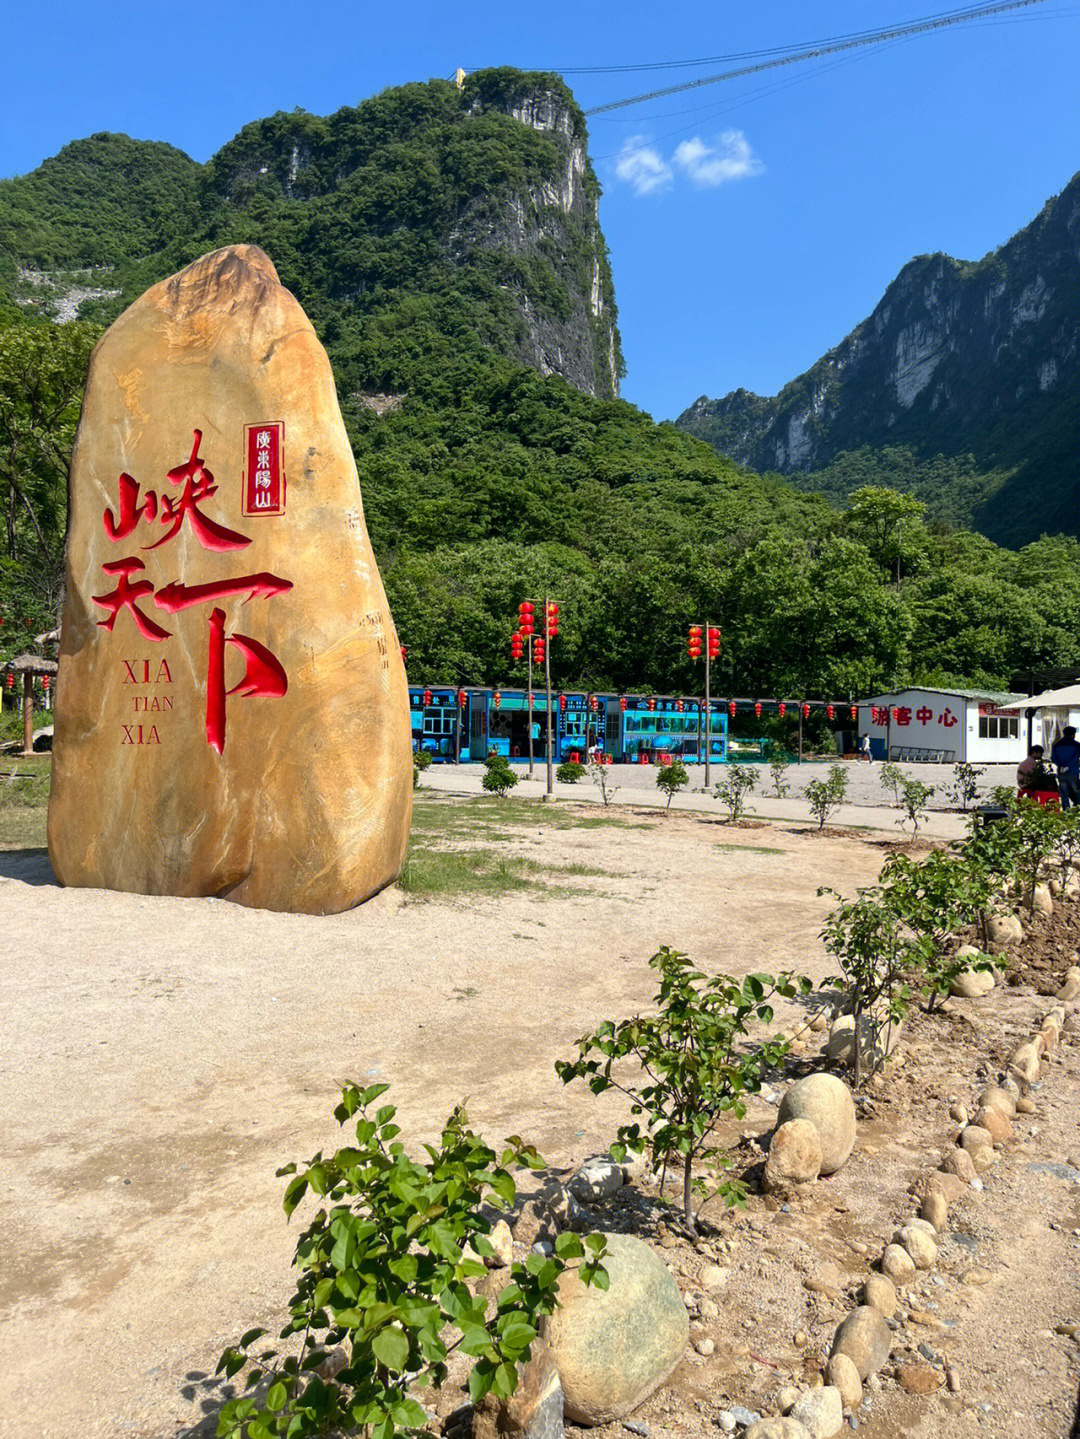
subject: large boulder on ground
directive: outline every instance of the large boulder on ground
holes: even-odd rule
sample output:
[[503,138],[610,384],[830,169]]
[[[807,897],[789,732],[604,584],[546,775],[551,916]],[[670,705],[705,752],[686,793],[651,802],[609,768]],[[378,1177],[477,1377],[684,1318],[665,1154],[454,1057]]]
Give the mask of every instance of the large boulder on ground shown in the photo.
[[[928,1270],[937,1262],[938,1248],[934,1238],[916,1222],[911,1222],[900,1229],[894,1237],[894,1243],[899,1244],[910,1256],[917,1269]],[[928,1228],[934,1227],[928,1224]]]
[[895,1242],[886,1246],[881,1262],[882,1273],[897,1285],[905,1285],[911,1283],[916,1273],[916,1266],[914,1260],[905,1248]]
[[953,1175],[960,1179],[965,1185],[969,1185],[978,1176],[971,1156],[965,1149],[957,1148],[950,1151],[946,1156],[942,1164],[942,1170],[947,1174]]
[[862,1383],[853,1361],[844,1353],[831,1356],[827,1371],[828,1384],[838,1390],[844,1408],[855,1410],[861,1404],[863,1396]]
[[861,1305],[852,1311],[839,1326],[833,1343],[832,1354],[844,1354],[852,1361],[862,1382],[878,1371],[888,1360],[891,1344],[891,1331],[883,1316],[873,1306]]
[[628,1416],[667,1378],[683,1356],[689,1337],[689,1318],[679,1289],[663,1261],[643,1242],[627,1235],[607,1234],[608,1254],[602,1262],[610,1278],[607,1291],[583,1284],[575,1270],[566,1270],[559,1281],[560,1307],[543,1322],[542,1332],[550,1347],[562,1383],[566,1417],[578,1425],[595,1426]]
[[214,896],[259,909],[318,914],[347,910],[398,878],[411,826],[412,776],[408,687],[399,643],[365,524],[357,473],[328,358],[298,301],[281,285],[271,260],[254,245],[238,244],[207,255],[142,294],[108,329],[91,358],[72,462],[48,833],[50,862],[63,885],[186,897]]
[[820,1135],[815,1125],[809,1119],[792,1119],[778,1126],[772,1136],[764,1172],[764,1186],[767,1192],[777,1194],[792,1193],[817,1179],[822,1166],[822,1147]]
[[832,1174],[844,1164],[852,1151],[856,1135],[855,1107],[851,1092],[842,1080],[832,1074],[817,1073],[796,1081],[785,1094],[778,1112],[778,1126],[794,1119],[810,1120],[820,1135],[822,1152],[821,1174]]

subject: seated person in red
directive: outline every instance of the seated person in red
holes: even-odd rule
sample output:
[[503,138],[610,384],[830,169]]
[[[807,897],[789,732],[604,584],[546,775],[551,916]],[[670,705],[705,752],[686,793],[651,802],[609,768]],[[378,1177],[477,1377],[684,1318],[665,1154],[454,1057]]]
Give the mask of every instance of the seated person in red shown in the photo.
[[1040,745],[1033,745],[1030,750],[1028,756],[1018,765],[1016,777],[1018,791],[1029,793],[1040,791],[1054,791],[1057,787],[1053,773],[1044,761],[1044,748]]

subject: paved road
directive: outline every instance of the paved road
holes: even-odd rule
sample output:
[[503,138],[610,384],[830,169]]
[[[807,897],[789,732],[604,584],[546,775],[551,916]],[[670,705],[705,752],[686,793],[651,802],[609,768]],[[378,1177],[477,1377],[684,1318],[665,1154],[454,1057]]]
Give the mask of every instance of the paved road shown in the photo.
[[[874,829],[900,837],[900,813],[880,786],[880,764],[846,760],[849,775],[848,800],[831,820],[830,824]],[[807,780],[825,775],[825,763],[792,764],[785,777],[792,790],[783,800],[770,797],[771,782],[767,766],[758,766],[758,790],[750,795],[746,816],[788,822],[812,822],[808,804],[802,796]],[[931,838],[950,839],[962,836],[966,822],[944,791],[954,778],[952,765],[906,764],[899,768],[936,788],[930,810],[919,830]],[[614,802],[664,806],[666,798],[656,785],[656,771],[651,765],[611,765],[608,770],[617,789]],[[438,791],[465,794],[481,794],[482,765],[468,764],[459,766],[433,765],[424,774],[423,785]],[[705,767],[692,765],[689,791],[676,797],[671,807],[726,814],[724,804],[703,791]],[[515,793],[524,797],[540,797],[545,790],[543,765],[536,765],[536,778],[529,782],[522,766],[514,766],[520,782]],[[588,779],[574,785],[556,784],[559,798],[599,802],[599,792]],[[984,793],[997,784],[1010,784],[1016,775],[1014,765],[988,765],[980,783]],[[722,774],[723,766],[710,766],[713,785]]]

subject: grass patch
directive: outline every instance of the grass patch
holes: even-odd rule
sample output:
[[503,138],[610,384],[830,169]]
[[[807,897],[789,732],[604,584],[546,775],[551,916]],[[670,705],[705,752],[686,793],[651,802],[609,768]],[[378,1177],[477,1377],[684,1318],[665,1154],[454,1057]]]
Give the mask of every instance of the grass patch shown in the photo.
[[499,841],[515,837],[508,831],[515,827],[543,827],[548,829],[651,828],[650,824],[637,824],[611,814],[585,815],[572,812],[563,805],[530,799],[481,796],[467,799],[421,794],[414,798],[412,829],[415,835],[454,837],[484,831],[484,838]]
[[46,820],[50,778],[50,756],[28,758],[0,755],[0,846],[7,848],[44,847],[46,837]]
[[725,852],[736,851],[775,855],[789,853],[784,849],[775,847],[724,843],[720,843],[715,846],[717,850]]
[[576,864],[567,866],[545,865],[524,857],[505,857],[490,849],[451,850],[415,844],[410,847],[401,878],[401,887],[406,894],[418,899],[472,895],[497,897],[514,892],[527,891],[544,896],[559,893],[571,896],[579,896],[596,892],[582,887],[551,885],[545,877],[555,875],[598,876],[605,872]]

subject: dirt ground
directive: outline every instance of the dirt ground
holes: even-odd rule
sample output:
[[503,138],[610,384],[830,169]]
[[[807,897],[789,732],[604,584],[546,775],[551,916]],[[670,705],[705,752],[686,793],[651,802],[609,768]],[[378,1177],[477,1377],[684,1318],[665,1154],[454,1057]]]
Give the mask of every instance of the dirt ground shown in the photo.
[[[0,1079],[5,1097],[0,1435],[92,1439],[210,1434],[220,1390],[207,1381],[220,1350],[252,1324],[275,1326],[290,1293],[288,1267],[297,1226],[286,1226],[275,1168],[335,1141],[332,1106],[342,1080],[389,1080],[405,1139],[423,1140],[462,1097],[477,1128],[493,1140],[515,1131],[532,1140],[560,1171],[605,1147],[622,1115],[617,1099],[561,1085],[551,1068],[598,1019],[630,1013],[653,993],[647,959],[663,942],[687,951],[706,969],[828,971],[817,933],[827,908],[819,883],[850,889],[873,878],[885,853],[879,837],[804,833],[774,826],[729,827],[712,814],[623,810],[623,823],[597,825],[595,806],[558,805],[568,824],[552,824],[543,808],[499,842],[507,853],[541,861],[560,876],[548,889],[421,900],[392,890],[353,913],[319,920],[238,909],[227,903],[60,890],[40,849],[0,852],[0,905],[5,955],[0,992]],[[853,1158],[806,1212],[783,1213],[756,1196],[744,1216],[717,1215],[708,1244],[731,1270],[708,1360],[692,1354],[637,1418],[653,1433],[711,1433],[725,1403],[761,1406],[790,1373],[809,1374],[843,1310],[842,1293],[866,1276],[866,1255],[910,1209],[907,1185],[950,1139],[948,1099],[969,1100],[1001,1058],[1003,1026],[1022,1032],[1045,1004],[1025,982],[912,1027],[898,1081],[871,1099]],[[1080,1316],[1080,1185],[1029,1165],[1076,1157],[1080,1051],[1069,1044],[1052,1066],[1028,1129],[964,1209],[965,1234],[943,1248],[941,1293],[926,1299],[955,1329],[925,1331],[936,1350],[946,1345],[963,1379],[958,1395],[912,1398],[888,1381],[859,1423],[867,1436],[1068,1435],[1076,1396],[1078,1345],[1052,1328]],[[686,1289],[703,1258],[659,1223],[648,1195],[596,1218],[638,1230],[659,1244]],[[957,1283],[971,1262],[987,1265],[995,1279],[979,1290]],[[747,1119],[750,1132],[769,1129],[776,1108],[758,1100]],[[742,1153],[751,1175],[760,1153]]]

